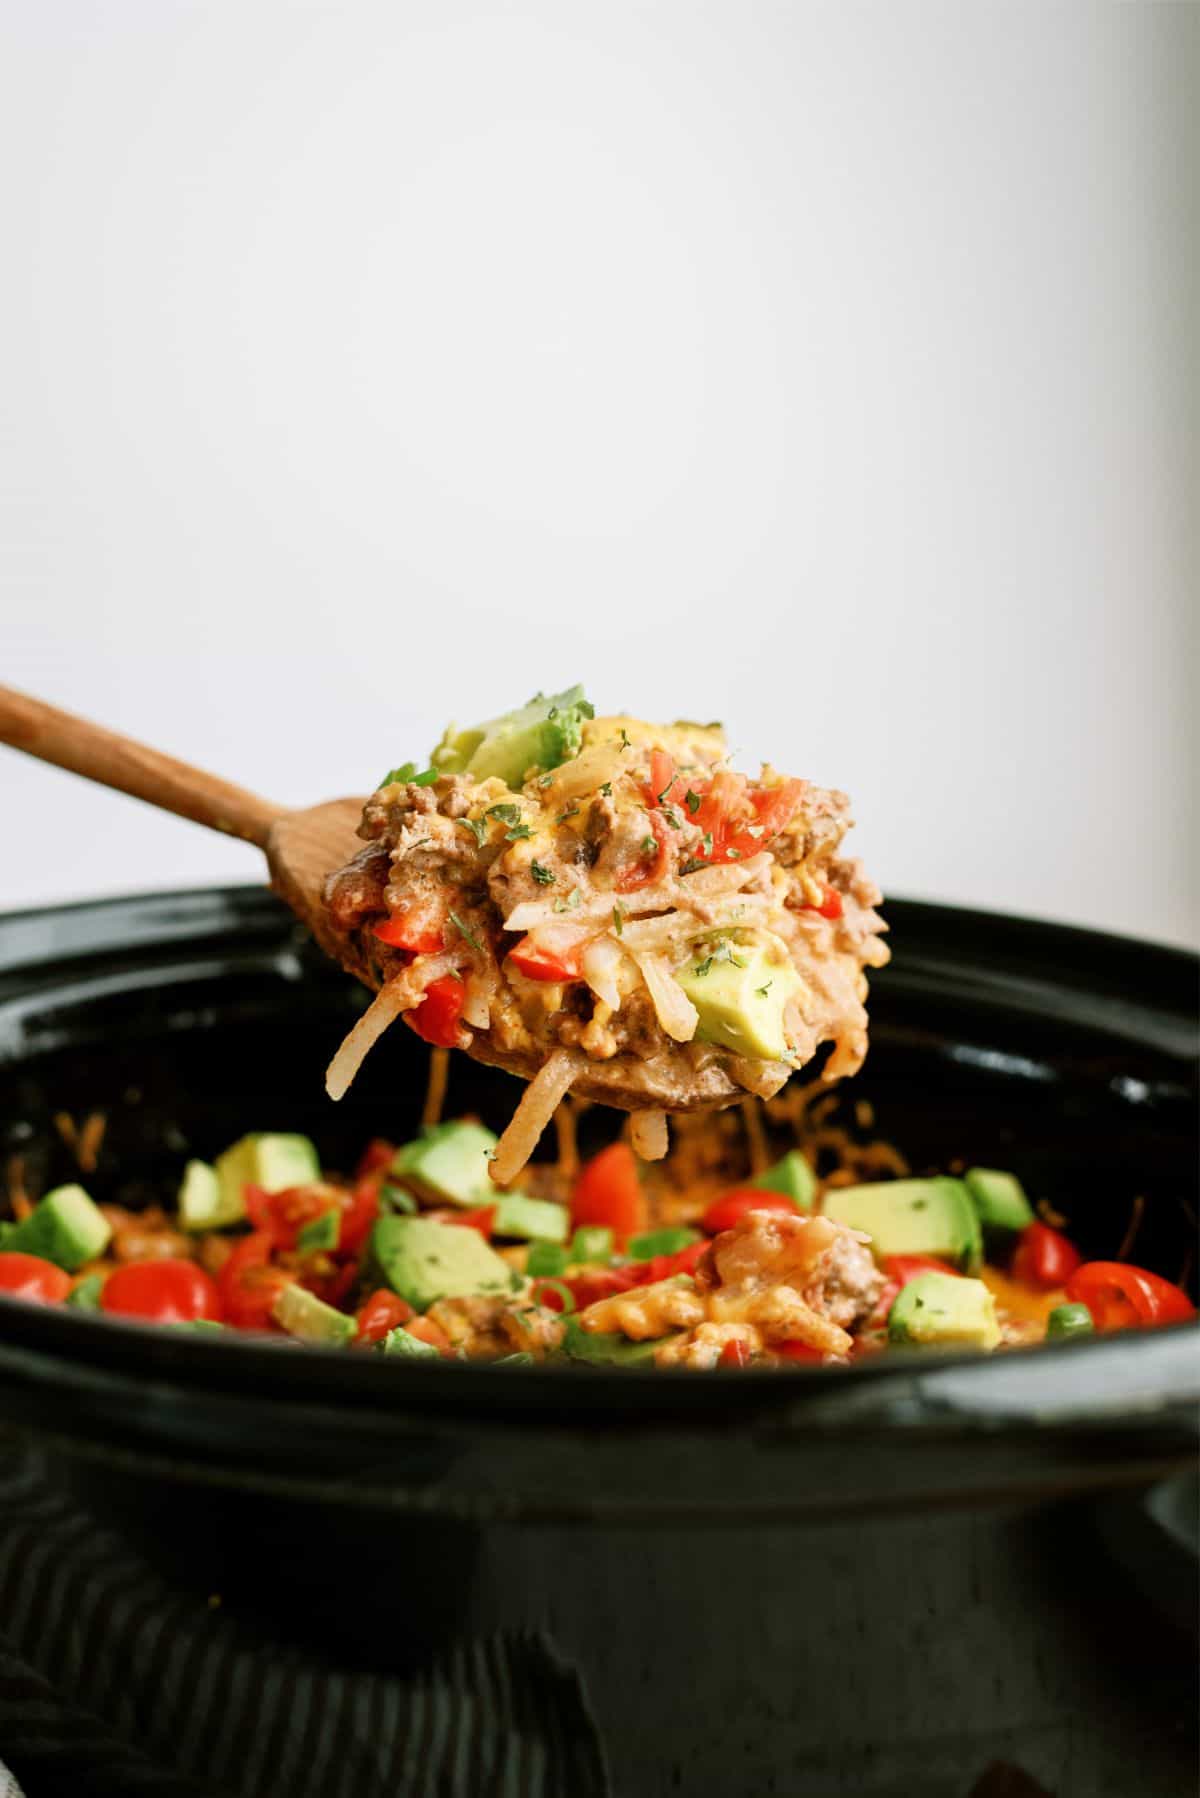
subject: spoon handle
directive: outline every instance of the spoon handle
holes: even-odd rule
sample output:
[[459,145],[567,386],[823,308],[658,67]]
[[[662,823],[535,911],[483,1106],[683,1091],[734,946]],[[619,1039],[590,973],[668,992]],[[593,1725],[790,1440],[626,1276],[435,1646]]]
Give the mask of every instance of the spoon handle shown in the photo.
[[239,837],[265,849],[271,826],[285,815],[284,810],[239,787],[107,729],[0,684],[0,741],[35,757],[223,833]]

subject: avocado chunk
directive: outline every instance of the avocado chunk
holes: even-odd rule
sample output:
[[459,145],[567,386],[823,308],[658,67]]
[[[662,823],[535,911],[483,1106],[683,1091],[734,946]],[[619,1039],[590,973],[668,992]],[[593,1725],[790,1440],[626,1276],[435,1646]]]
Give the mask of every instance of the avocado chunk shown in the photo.
[[719,941],[708,940],[696,946],[693,960],[674,975],[699,1014],[696,1039],[723,1046],[738,1054],[756,1059],[779,1060],[788,1054],[783,1018],[787,1002],[803,985],[781,945],[750,939],[742,941],[723,936]]
[[340,1237],[341,1211],[336,1205],[320,1213],[299,1229],[295,1245],[301,1253],[310,1253],[318,1251],[332,1251],[337,1247]]
[[358,1331],[355,1319],[335,1309],[307,1289],[296,1284],[288,1284],[281,1289],[272,1307],[272,1318],[289,1334],[310,1343],[342,1346],[351,1341]]
[[964,1175],[966,1187],[975,1205],[983,1228],[1000,1232],[1019,1232],[1035,1221],[1035,1216],[1019,1180],[1011,1173],[993,1169],[969,1168]]
[[1001,1340],[992,1293],[981,1280],[927,1271],[907,1283],[898,1294],[888,1318],[888,1337],[891,1344],[915,1346],[965,1346],[991,1351]]
[[422,1136],[399,1148],[391,1164],[390,1173],[409,1181],[430,1196],[467,1209],[492,1202],[497,1198],[497,1189],[490,1178],[489,1163],[497,1145],[498,1138],[483,1125],[475,1122],[452,1120],[427,1129]]
[[4,1245],[7,1250],[35,1255],[54,1263],[70,1273],[102,1253],[112,1237],[112,1227],[83,1188],[75,1183],[51,1190],[36,1204],[29,1216],[6,1233]]
[[829,1190],[824,1197],[824,1215],[870,1236],[874,1253],[879,1260],[892,1255],[928,1255],[951,1261],[972,1274],[982,1265],[982,1235],[978,1214],[962,1180],[941,1176],[927,1179],[902,1179]]
[[816,1174],[800,1150],[792,1150],[751,1182],[753,1187],[782,1194],[790,1198],[799,1210],[811,1211],[817,1188]]
[[1047,1317],[1046,1328],[1046,1339],[1062,1339],[1094,1333],[1094,1323],[1090,1310],[1083,1303],[1066,1303],[1053,1308]]
[[392,1216],[379,1219],[372,1232],[369,1257],[386,1283],[416,1309],[422,1311],[439,1298],[481,1295],[509,1296],[513,1291],[512,1270],[490,1247],[477,1230],[421,1217]]
[[391,1330],[383,1340],[381,1350],[385,1355],[409,1358],[440,1358],[440,1352],[437,1347],[414,1336],[402,1326]]
[[515,1193],[505,1193],[496,1204],[493,1232],[496,1236],[521,1238],[550,1243],[565,1243],[570,1233],[570,1217],[566,1206],[553,1201],[538,1199]]
[[315,1147],[306,1136],[288,1133],[258,1133],[245,1136],[216,1158],[215,1166],[219,1187],[218,1203],[214,1214],[201,1224],[186,1224],[187,1228],[216,1229],[241,1221],[246,1215],[244,1188],[249,1183],[271,1194],[320,1179],[320,1163]]
[[497,778],[518,791],[531,771],[547,772],[577,755],[582,747],[582,723],[593,716],[593,708],[584,697],[582,686],[577,685],[555,696],[537,694],[526,706],[466,731],[450,725],[432,756],[432,762],[442,773],[466,772],[478,780]]
[[179,1221],[184,1230],[201,1231],[217,1227],[213,1222],[221,1213],[221,1183],[215,1167],[193,1158],[186,1163],[177,1198]]
[[563,1349],[570,1358],[592,1364],[626,1367],[653,1363],[655,1351],[665,1343],[674,1340],[679,1331],[657,1339],[634,1341],[618,1333],[588,1332],[581,1327],[575,1318],[569,1316],[565,1321]]

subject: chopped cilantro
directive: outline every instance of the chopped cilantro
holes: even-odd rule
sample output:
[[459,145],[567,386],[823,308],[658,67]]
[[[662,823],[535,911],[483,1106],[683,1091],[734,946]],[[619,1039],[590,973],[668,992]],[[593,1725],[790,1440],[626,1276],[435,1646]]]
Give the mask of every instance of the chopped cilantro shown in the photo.
[[575,803],[558,815],[557,822],[560,824],[578,815],[580,811],[579,803]]
[[610,781],[606,781],[600,786],[599,791],[602,796],[609,797],[612,795],[612,785]]
[[681,829],[684,821],[682,815],[674,805],[669,804],[662,807],[663,815],[670,826],[675,829]]
[[625,915],[624,909],[619,902],[614,905],[612,915],[614,928],[617,936],[622,937]]
[[476,820],[466,817],[462,817],[455,821],[469,830],[474,837],[477,846],[482,846],[487,833],[486,823],[481,819]]
[[429,844],[432,842],[432,837],[426,836],[409,845],[410,849],[416,849]]
[[522,814],[519,806],[515,803],[505,802],[496,804],[488,808],[486,816],[498,818],[502,822],[508,825],[518,825],[522,819]]
[[632,747],[632,743],[627,733],[626,729],[622,726],[620,729],[619,738],[620,746],[623,751]]
[[408,762],[389,772],[380,783],[381,788],[394,783],[405,783],[420,786],[432,785],[438,777],[439,771],[436,767],[432,767],[418,774],[415,763]]
[[682,877],[704,868],[709,865],[701,859],[693,857],[684,861],[679,870]]
[[658,848],[658,842],[656,837],[651,834],[642,839],[641,846],[642,854],[648,856],[654,854]]
[[701,803],[701,796],[689,788],[685,795],[685,800],[689,813],[695,815],[699,810]]
[[764,985],[757,989],[755,989],[757,996],[766,997],[773,982],[769,979]]
[[552,784],[554,776],[551,772],[541,775],[538,781],[538,786],[543,789],[548,787]]
[[715,956],[710,954],[703,962],[699,963],[695,966],[694,972],[697,977],[702,977],[708,974],[714,964]]
[[533,834],[530,826],[522,822],[515,825],[506,831],[506,840],[511,842],[530,838]]
[[711,831],[705,833],[701,840],[700,848],[703,855],[707,857],[711,857],[713,850],[713,837]]
[[462,920],[455,911],[451,910],[449,914],[450,921],[454,924],[460,934],[469,945],[478,952],[482,954],[482,945],[476,936]]
[[741,851],[731,845],[727,849],[727,854],[731,860],[741,859]]
[[531,864],[531,872],[535,881],[543,886],[555,883],[555,874],[535,859]]

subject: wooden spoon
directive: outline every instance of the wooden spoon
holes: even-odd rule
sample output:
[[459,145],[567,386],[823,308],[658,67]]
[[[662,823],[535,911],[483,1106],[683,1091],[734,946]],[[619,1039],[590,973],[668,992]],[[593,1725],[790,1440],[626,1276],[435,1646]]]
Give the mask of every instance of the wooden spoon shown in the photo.
[[[356,834],[364,802],[360,797],[333,800],[300,810],[286,810],[244,789],[112,731],[8,687],[0,686],[0,741],[39,759],[260,848],[266,855],[272,887],[306,925],[326,953],[373,990],[379,983],[351,940],[333,928],[322,898],[326,875],[344,865],[362,845]],[[584,1066],[571,1087],[577,1095],[628,1110],[691,1111],[721,1107],[746,1097],[714,1057],[683,1068],[671,1054],[644,1061],[628,1055]],[[538,1073],[543,1059],[535,1054],[520,1056],[499,1050],[486,1032],[475,1032],[469,1054],[529,1081]]]

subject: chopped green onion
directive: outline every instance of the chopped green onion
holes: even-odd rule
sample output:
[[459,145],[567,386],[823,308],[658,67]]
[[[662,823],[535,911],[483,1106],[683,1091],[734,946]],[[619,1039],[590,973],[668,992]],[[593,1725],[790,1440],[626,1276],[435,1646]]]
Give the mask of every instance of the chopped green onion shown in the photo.
[[530,1247],[526,1263],[526,1273],[532,1278],[553,1278],[562,1274],[569,1264],[568,1252],[561,1245],[545,1241],[535,1241]]
[[660,1229],[632,1237],[628,1244],[628,1254],[631,1260],[647,1261],[661,1255],[675,1254],[701,1239],[699,1232],[685,1226],[675,1226]]
[[560,1315],[569,1315],[576,1310],[576,1301],[569,1287],[562,1281],[556,1278],[548,1278],[536,1281],[531,1295],[534,1303],[540,1305],[539,1294],[546,1289],[554,1290],[563,1298],[563,1304]]
[[608,1264],[612,1260],[614,1245],[613,1230],[607,1226],[581,1226],[576,1230],[568,1252],[571,1263],[589,1263]]
[[619,902],[614,905],[612,914],[615,933],[620,938],[623,934],[625,911]]

